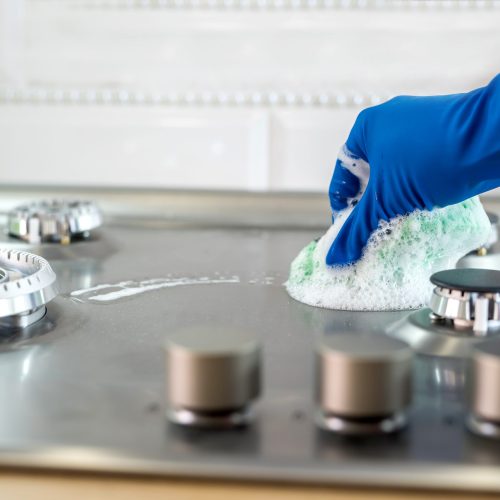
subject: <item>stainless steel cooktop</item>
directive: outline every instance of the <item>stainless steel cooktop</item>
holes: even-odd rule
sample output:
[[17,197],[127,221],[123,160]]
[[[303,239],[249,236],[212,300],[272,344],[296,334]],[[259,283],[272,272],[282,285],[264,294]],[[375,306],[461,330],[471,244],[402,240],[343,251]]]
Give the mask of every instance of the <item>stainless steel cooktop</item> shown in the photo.
[[[314,196],[169,193],[73,192],[71,197],[96,200],[105,215],[104,225],[84,239],[68,244],[23,242],[8,236],[6,216],[0,247],[33,253],[47,260],[57,276],[60,295],[46,304],[47,315],[25,328],[3,327],[0,338],[0,464],[4,466],[66,469],[216,478],[500,491],[500,441],[468,432],[465,388],[471,345],[484,339],[446,331],[444,325],[434,325],[440,332],[420,334],[413,343],[414,359],[398,357],[403,344],[391,340],[392,355],[383,362],[399,359],[412,372],[411,386],[391,389],[402,392],[401,401],[411,401],[405,411],[406,424],[396,433],[340,435],[318,424],[317,383],[318,355],[317,346],[347,333],[360,338],[398,338],[408,342],[408,312],[376,313],[335,311],[313,308],[291,300],[283,287],[291,260],[305,244],[322,234],[329,221],[325,199]],[[253,415],[248,426],[225,429],[192,428],[168,422],[165,344],[185,328],[191,331],[246,331],[259,342],[259,356],[238,343],[234,348],[239,360],[225,368],[231,382],[240,378],[247,388],[236,395],[230,383],[227,388],[236,402],[249,400]],[[6,213],[17,204],[60,195],[55,191],[17,191],[13,189],[2,192],[0,206]],[[260,369],[260,387],[253,370],[249,379],[238,367],[256,367]],[[489,249],[488,261],[500,268],[495,244]],[[179,401],[192,401],[192,393],[178,392]],[[189,359],[196,365],[205,354],[199,350]],[[429,316],[429,309],[409,314]],[[328,400],[324,405],[346,404]]]

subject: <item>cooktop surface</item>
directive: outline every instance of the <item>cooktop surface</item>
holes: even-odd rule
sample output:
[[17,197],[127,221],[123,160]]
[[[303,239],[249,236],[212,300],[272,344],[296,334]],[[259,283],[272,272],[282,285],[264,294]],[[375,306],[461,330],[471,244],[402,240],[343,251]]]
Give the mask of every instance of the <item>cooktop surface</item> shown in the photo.
[[[104,225],[69,244],[21,241],[3,233],[0,248],[23,250],[46,259],[57,276],[58,296],[46,304],[46,316],[24,327],[3,327],[0,339],[0,457],[1,465],[235,479],[294,481],[500,491],[500,441],[472,433],[466,428],[469,343],[483,340],[478,335],[446,353],[447,340],[460,343],[465,333],[441,332],[441,350],[423,349],[416,340],[410,365],[411,379],[404,426],[392,433],[337,433],[318,424],[316,346],[338,335],[397,338],[411,344],[403,326],[412,312],[353,312],[324,310],[298,303],[288,296],[284,287],[290,262],[302,247],[322,234],[322,225],[244,223],[205,221],[174,220],[147,212],[135,218],[118,210],[106,215]],[[172,385],[166,365],[166,345],[180,330],[250,332],[259,344],[260,388],[251,402],[252,416],[247,425],[230,428],[201,428],[175,424],[167,419],[168,404],[166,387]]]

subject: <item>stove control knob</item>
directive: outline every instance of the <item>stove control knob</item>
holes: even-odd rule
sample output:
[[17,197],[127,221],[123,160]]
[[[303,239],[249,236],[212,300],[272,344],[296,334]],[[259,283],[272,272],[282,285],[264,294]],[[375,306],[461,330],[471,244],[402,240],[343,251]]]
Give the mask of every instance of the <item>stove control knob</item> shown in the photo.
[[382,335],[373,334],[369,335],[350,333],[327,335],[316,351],[316,400],[318,405],[317,424],[324,429],[342,434],[360,435],[388,433],[399,430],[407,423],[406,411],[411,401],[412,352],[408,345],[399,340]]
[[166,347],[166,378],[168,407],[167,416],[170,421],[181,425],[197,427],[220,428],[240,426],[249,423],[252,415],[250,404],[259,396],[261,375],[261,349],[259,343],[253,335],[233,329],[198,327],[178,332],[168,339]]
[[468,404],[469,408],[468,427],[474,433],[488,437],[500,439],[500,339],[493,339],[480,343],[474,347],[470,367],[468,383]]

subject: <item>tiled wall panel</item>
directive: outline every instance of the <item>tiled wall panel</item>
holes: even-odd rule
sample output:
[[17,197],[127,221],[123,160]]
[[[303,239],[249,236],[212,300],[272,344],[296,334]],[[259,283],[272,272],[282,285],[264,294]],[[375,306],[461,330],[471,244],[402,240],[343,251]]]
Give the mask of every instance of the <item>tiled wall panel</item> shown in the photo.
[[264,111],[240,110],[208,110],[169,108],[48,106],[14,106],[3,106],[0,116],[0,135],[3,144],[0,149],[1,181],[5,183],[107,185],[138,187],[144,186],[157,187],[223,189],[267,189],[268,156],[267,145],[268,129],[267,116]]
[[273,114],[272,122],[271,151],[271,189],[304,191],[327,190],[337,154],[341,144],[345,142],[349,128],[355,120],[358,110],[354,107],[339,110],[317,109],[276,110]]
[[464,91],[484,84],[500,69],[500,0],[33,0],[0,0],[0,183],[44,183],[142,186],[182,188],[326,191],[336,155],[360,109],[401,93],[429,94]]
[[331,90],[368,92],[453,92],[484,83],[490,73],[498,71],[500,63],[500,9],[276,9],[231,9],[89,8],[90,2],[31,0],[26,3],[22,37],[22,72],[26,82],[54,85],[106,85],[153,90],[190,88],[223,90],[229,88],[312,90]]

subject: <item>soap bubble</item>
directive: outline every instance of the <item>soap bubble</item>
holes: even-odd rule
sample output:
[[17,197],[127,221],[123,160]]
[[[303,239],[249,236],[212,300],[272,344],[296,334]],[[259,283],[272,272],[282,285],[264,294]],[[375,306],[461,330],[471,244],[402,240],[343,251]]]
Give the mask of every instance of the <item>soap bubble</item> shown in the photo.
[[416,210],[408,215],[396,217],[388,222],[382,221],[371,236],[359,261],[353,265],[330,267],[326,265],[326,256],[331,245],[351,211],[351,207],[338,214],[334,223],[320,241],[311,243],[303,249],[292,263],[289,279],[286,284],[287,291],[295,299],[310,305],[332,309],[378,311],[416,309],[425,306],[430,298],[433,286],[428,279],[432,274],[443,269],[453,268],[461,257],[484,244],[490,235],[491,225],[478,197],[458,204],[429,211]]

